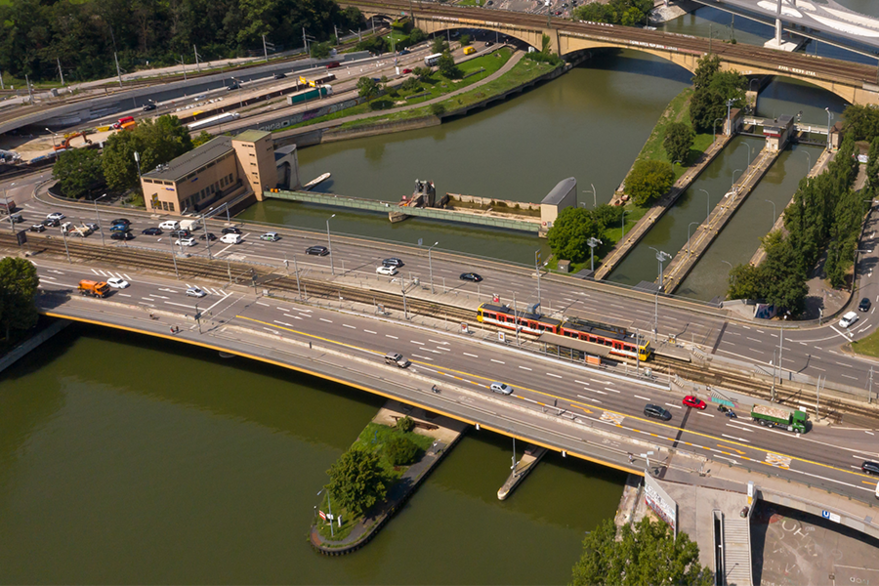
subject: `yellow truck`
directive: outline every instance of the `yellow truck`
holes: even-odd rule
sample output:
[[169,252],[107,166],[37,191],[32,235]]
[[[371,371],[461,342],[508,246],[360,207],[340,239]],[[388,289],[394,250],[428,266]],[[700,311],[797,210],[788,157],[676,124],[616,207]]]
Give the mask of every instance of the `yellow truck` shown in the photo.
[[110,288],[107,282],[86,280],[81,280],[78,285],[78,289],[81,295],[104,298],[109,294]]
[[472,46],[465,46],[463,50],[464,55],[470,55],[476,53],[476,49]]

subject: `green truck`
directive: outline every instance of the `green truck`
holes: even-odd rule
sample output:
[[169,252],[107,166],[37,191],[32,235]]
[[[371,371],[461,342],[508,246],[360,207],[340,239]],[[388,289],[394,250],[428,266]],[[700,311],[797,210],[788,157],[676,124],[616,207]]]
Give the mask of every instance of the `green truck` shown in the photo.
[[754,405],[751,414],[752,420],[764,426],[784,428],[788,431],[794,431],[798,433],[805,433],[807,430],[807,421],[808,417],[806,413],[800,410],[790,411],[776,406],[758,405]]

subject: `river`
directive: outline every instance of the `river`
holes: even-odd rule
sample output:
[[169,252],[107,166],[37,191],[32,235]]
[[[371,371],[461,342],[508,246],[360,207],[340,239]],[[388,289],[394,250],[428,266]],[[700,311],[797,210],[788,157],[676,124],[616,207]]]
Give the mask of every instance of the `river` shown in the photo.
[[223,360],[214,352],[95,327],[72,326],[2,376],[0,392],[0,583],[560,584],[568,582],[584,533],[615,513],[625,475],[571,458],[548,456],[506,502],[497,501],[496,492],[510,471],[511,441],[491,433],[470,431],[389,525],[364,550],[343,558],[327,558],[313,552],[305,537],[328,469],[371,419],[384,400],[342,386],[238,358]]

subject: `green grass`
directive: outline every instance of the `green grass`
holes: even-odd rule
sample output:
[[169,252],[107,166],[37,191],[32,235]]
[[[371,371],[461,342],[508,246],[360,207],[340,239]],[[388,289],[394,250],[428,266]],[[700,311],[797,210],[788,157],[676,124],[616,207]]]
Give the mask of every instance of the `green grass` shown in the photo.
[[[381,458],[381,465],[386,476],[389,480],[389,486],[401,478],[408,468],[407,466],[394,467],[383,456],[383,446],[393,437],[402,436],[406,437],[416,444],[424,452],[433,444],[434,438],[412,432],[402,432],[394,427],[373,423],[369,423],[362,431],[350,449],[358,449],[370,452],[377,452]],[[333,511],[335,515],[341,515],[342,519],[341,527],[335,522],[332,535],[328,524],[317,518],[319,534],[326,539],[341,540],[348,536],[355,526],[361,521],[362,517],[351,515],[343,507],[335,506]],[[326,493],[319,509],[327,513],[329,509]]]
[[879,331],[878,331],[862,339],[854,342],[850,344],[852,350],[859,354],[875,357],[879,357]]
[[[421,91],[399,91],[399,97],[391,98],[386,95],[369,102],[273,131],[278,132],[311,125],[322,122],[372,112],[370,103],[382,100],[392,100],[397,103],[405,101],[405,105],[417,104],[432,99],[473,84],[492,74],[502,67],[509,59],[512,54],[510,50],[505,48],[497,52],[462,63],[458,66],[464,74],[481,69],[485,70],[462,80],[456,81],[448,79],[436,72],[432,76],[433,83],[422,83]],[[426,96],[412,100],[405,100],[405,96],[418,94],[424,92],[430,92]],[[385,118],[380,110],[375,112],[378,118]],[[422,113],[418,117],[429,115]],[[495,57],[496,53],[501,57]]]
[[456,3],[456,4],[460,6],[473,6],[480,7],[484,5],[484,0],[462,0]]
[[[515,88],[544,74],[555,68],[552,64],[535,62],[528,59],[522,59],[506,74],[480,87],[445,101],[441,102],[447,112],[452,112],[479,102],[493,95],[498,95]],[[343,123],[342,128],[351,128],[393,121],[424,118],[432,115],[429,106],[404,111],[392,112],[374,117]]]

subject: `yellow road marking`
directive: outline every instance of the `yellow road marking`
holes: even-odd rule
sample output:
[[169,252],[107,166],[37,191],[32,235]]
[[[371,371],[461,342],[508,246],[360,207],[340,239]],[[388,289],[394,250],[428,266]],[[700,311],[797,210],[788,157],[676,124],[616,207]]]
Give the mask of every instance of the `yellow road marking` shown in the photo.
[[736,452],[742,455],[746,454],[744,453],[746,452],[731,447],[720,444],[717,444],[718,446],[719,447],[728,449]]

